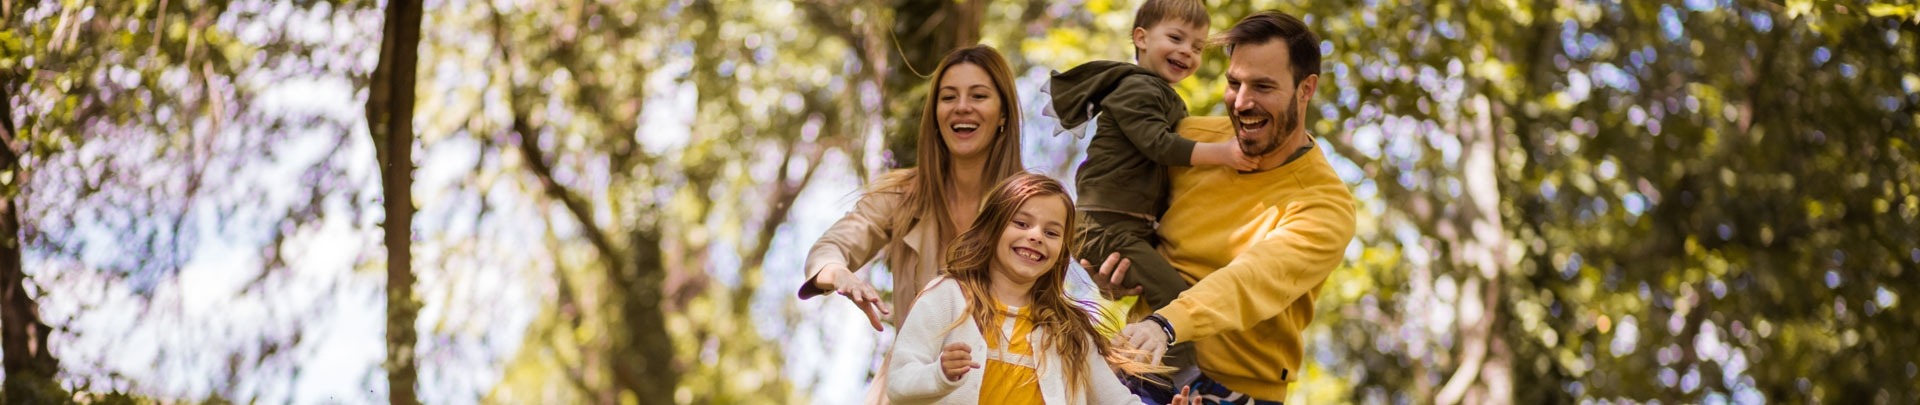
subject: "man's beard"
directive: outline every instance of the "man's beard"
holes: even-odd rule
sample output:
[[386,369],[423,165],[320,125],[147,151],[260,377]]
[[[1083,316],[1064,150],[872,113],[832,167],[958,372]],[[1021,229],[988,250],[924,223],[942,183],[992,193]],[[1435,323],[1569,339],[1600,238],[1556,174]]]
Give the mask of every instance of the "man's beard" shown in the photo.
[[[1257,136],[1253,134],[1247,134],[1242,131],[1236,131],[1236,138],[1245,154],[1258,158],[1274,153],[1279,146],[1283,137],[1293,133],[1301,123],[1296,111],[1298,100],[1290,97],[1286,107],[1279,115],[1268,118],[1272,121],[1265,130],[1267,136]],[[1239,125],[1239,117],[1235,116],[1235,125]]]

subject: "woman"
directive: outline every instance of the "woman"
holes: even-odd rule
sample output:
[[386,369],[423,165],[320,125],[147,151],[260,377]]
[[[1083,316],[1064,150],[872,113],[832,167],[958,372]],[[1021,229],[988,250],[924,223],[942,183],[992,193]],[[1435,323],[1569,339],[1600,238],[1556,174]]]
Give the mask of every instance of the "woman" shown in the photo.
[[[850,213],[835,223],[812,248],[805,265],[807,277],[798,294],[802,300],[831,292],[849,298],[864,311],[874,329],[881,332],[883,315],[896,325],[900,324],[923,286],[935,277],[948,244],[976,219],[979,202],[989,187],[1024,169],[1019,149],[1021,142],[1019,108],[1010,66],[994,48],[978,45],[951,51],[934,71],[932,89],[922,111],[917,146],[918,167],[896,170],[873,182]],[[854,274],[884,250],[888,258],[885,266],[892,272],[895,289],[891,303],[883,303],[879,292]],[[869,390],[868,403],[884,401],[880,389]],[[873,387],[885,387],[884,370],[874,380]]]

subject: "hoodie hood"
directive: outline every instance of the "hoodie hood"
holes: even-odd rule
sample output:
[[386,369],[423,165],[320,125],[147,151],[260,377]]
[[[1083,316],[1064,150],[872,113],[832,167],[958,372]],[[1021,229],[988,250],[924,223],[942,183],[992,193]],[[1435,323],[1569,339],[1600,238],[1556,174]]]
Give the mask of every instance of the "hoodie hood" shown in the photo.
[[1098,106],[1107,95],[1111,94],[1122,80],[1133,75],[1148,75],[1160,80],[1153,72],[1136,64],[1116,61],[1093,61],[1075,67],[1065,72],[1053,72],[1046,91],[1050,107],[1042,110],[1059,120],[1061,126],[1077,134],[1081,133],[1072,129],[1081,128],[1096,115]]

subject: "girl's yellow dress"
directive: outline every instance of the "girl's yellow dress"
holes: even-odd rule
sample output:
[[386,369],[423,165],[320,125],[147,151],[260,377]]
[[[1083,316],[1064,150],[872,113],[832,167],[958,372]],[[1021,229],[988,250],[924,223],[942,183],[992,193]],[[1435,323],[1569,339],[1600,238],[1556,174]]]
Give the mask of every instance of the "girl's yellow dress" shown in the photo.
[[980,400],[982,404],[1043,404],[1042,395],[1038,381],[1032,345],[1029,338],[1034,327],[1028,313],[1021,308],[995,303],[1003,314],[997,339],[989,339],[988,346],[989,354],[982,381]]

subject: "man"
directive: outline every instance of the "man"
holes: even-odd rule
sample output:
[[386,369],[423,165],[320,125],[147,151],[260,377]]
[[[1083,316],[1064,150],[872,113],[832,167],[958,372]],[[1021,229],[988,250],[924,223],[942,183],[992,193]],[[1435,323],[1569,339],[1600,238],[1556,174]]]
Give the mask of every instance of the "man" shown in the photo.
[[[1172,391],[1144,385],[1143,399],[1164,404],[1179,387],[1191,387],[1209,401],[1240,404],[1276,404],[1285,399],[1289,382],[1297,380],[1305,348],[1300,334],[1314,316],[1313,302],[1328,275],[1339,263],[1354,233],[1355,213],[1352,196],[1303,127],[1310,97],[1316,92],[1320,62],[1319,40],[1299,18],[1271,10],[1245,18],[1222,35],[1229,58],[1227,100],[1232,117],[1191,117],[1180,124],[1181,135],[1203,142],[1232,139],[1261,162],[1256,170],[1243,173],[1219,166],[1171,168],[1171,204],[1158,231],[1164,242],[1159,250],[1194,286],[1144,320],[1124,327],[1115,344],[1145,352],[1148,361],[1156,361],[1172,343],[1193,342],[1197,365],[1175,373]],[[1138,293],[1120,289],[1126,266],[1111,256],[1094,279],[1109,297]]]

